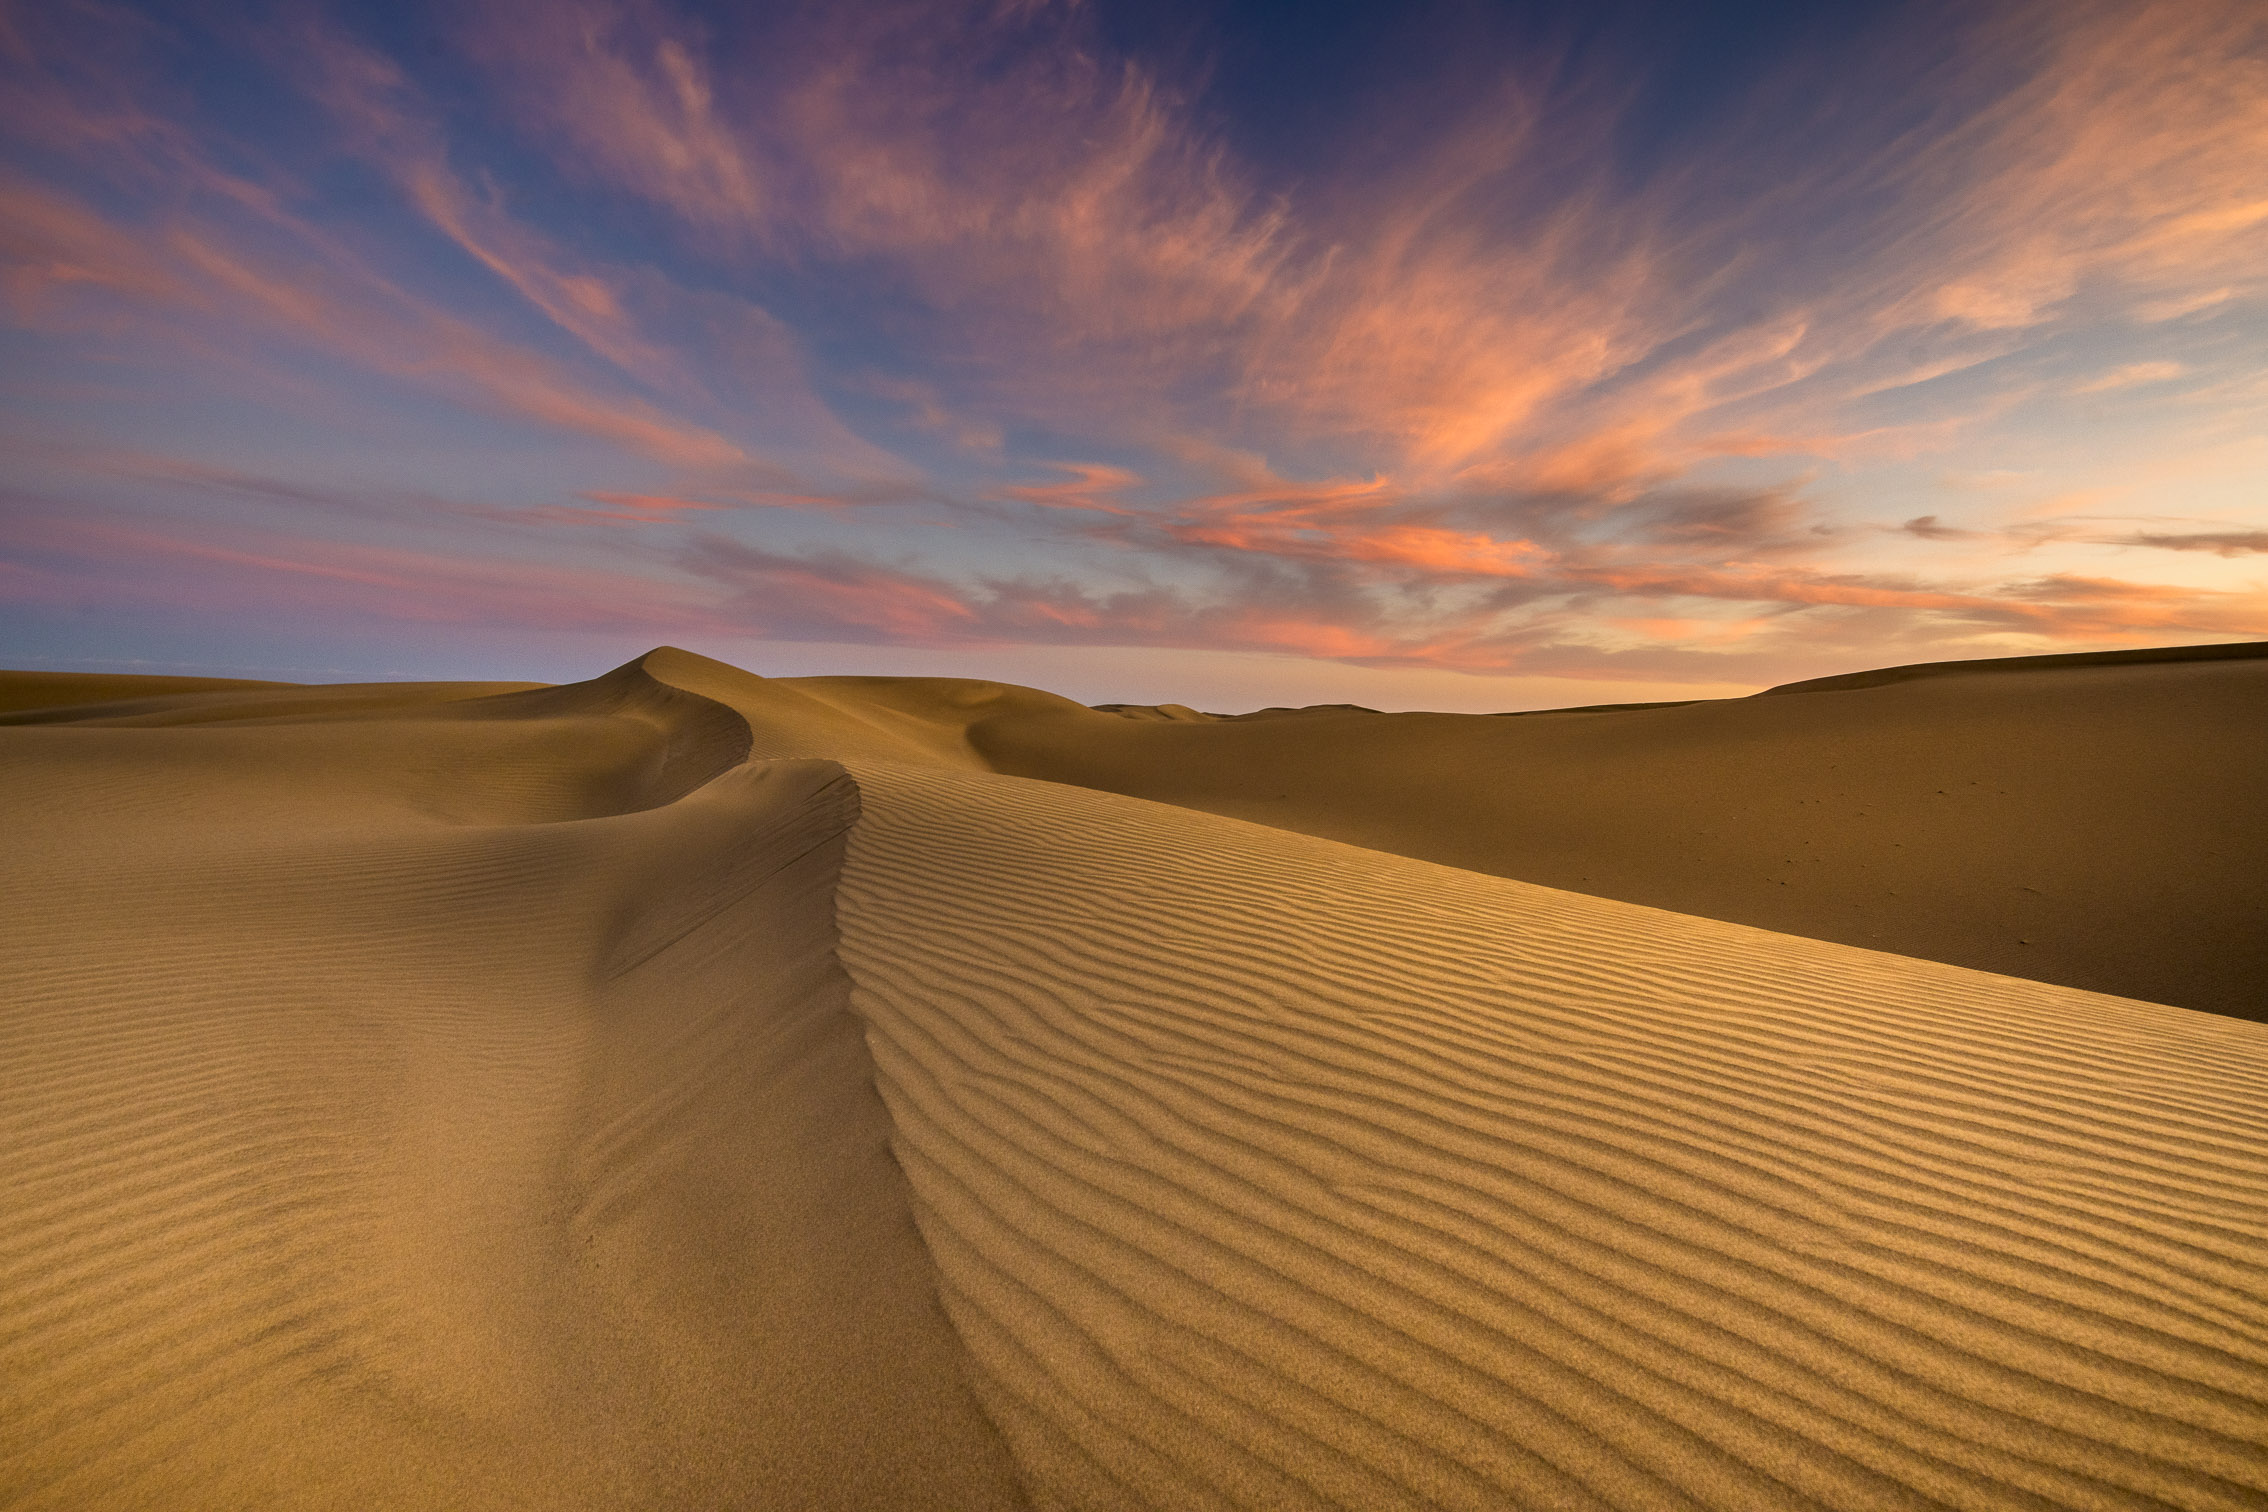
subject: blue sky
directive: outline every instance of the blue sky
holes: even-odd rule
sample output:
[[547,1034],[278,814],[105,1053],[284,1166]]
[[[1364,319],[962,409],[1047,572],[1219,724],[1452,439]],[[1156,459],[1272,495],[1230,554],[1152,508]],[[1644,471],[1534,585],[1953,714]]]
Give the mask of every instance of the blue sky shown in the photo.
[[308,677],[585,675],[668,641],[769,673],[903,672],[1025,681],[1083,698],[1487,709],[1722,694],[1867,664],[2268,636],[2268,16],[2251,3],[1394,5],[918,4],[733,6],[484,0],[465,5],[13,5],[0,9],[0,343],[0,659],[15,665]]

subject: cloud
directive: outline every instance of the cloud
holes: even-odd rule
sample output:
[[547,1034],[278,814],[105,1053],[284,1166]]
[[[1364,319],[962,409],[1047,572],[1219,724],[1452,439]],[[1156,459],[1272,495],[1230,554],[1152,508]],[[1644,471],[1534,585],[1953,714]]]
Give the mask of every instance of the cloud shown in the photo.
[[[1514,71],[1464,107],[1459,124],[1398,154],[1390,172],[1305,193],[1266,193],[1174,91],[1136,63],[1112,59],[1073,9],[881,4],[716,36],[665,6],[579,1],[563,24],[539,24],[523,4],[493,3],[468,30],[478,54],[513,86],[523,119],[584,173],[663,207],[734,256],[856,259],[926,307],[939,345],[965,355],[958,381],[1030,416],[1154,428],[1222,395],[1283,442],[1333,437],[1413,488],[1451,477],[1587,495],[1659,482],[1701,458],[1884,444],[1885,428],[1836,407],[2007,357],[2090,279],[2143,303],[2259,284],[2255,165],[2268,138],[2250,8],[2237,3],[2015,5],[1961,20],[1961,46],[1911,79],[1939,108],[1887,153],[1854,154],[1889,122],[1852,105],[1794,143],[1729,134],[1706,151],[1784,173],[1784,194],[1734,195],[1700,172],[1637,192],[1610,190],[1613,112]],[[1790,280],[1791,257],[1760,269],[1753,250],[1791,237],[1790,201],[1806,193],[1844,217],[1821,259]]]
[[2268,530],[2242,530],[2238,531],[2179,533],[2145,531],[2111,539],[2110,544],[2135,545],[2180,551],[2210,552],[2226,557],[2248,554],[2268,554]]
[[[320,516],[343,522],[384,525],[395,530],[468,521],[522,528],[533,525],[621,528],[678,523],[689,516],[748,508],[744,502],[598,490],[577,491],[581,504],[501,504],[441,496],[422,490],[321,485],[173,455],[128,450],[44,445],[17,441],[0,448],[0,454],[23,469],[37,467],[70,478],[122,478],[196,493],[217,494],[282,508],[298,521]],[[138,510],[155,518],[178,512],[177,504],[169,511],[166,493],[144,493],[134,501]]]
[[1221,521],[1188,520],[1167,522],[1163,533],[1180,544],[1258,554],[1279,559],[1360,564],[1412,569],[1432,576],[1523,577],[1532,573],[1542,549],[1532,542],[1421,524],[1370,521],[1336,522],[1249,516]]
[[1235,593],[1209,596],[1146,583],[1108,591],[1061,577],[999,576],[966,583],[841,552],[779,553],[715,535],[691,542],[680,559],[685,570],[728,591],[721,610],[737,619],[746,632],[783,639],[977,647],[1027,643],[1263,650],[1349,659],[1401,659],[1409,655],[1409,643],[1386,628],[1349,624],[1346,604],[1318,604],[1308,581],[1263,573],[1245,576]]
[[2029,625],[2046,634],[2072,638],[2150,635],[2170,630],[2221,636],[2268,636],[2268,595],[2257,588],[2246,591],[2213,590],[2056,574],[2044,578],[2010,585],[2003,592],[2024,607],[2008,610],[2009,622]]
[[189,307],[198,303],[194,290],[138,237],[132,236],[82,203],[20,179],[0,178],[0,292],[15,323],[26,326],[114,325],[117,317],[93,304],[97,295],[148,307]]
[[0,223],[11,228],[0,243],[0,278],[13,318],[22,324],[129,331],[145,349],[168,339],[186,354],[202,342],[230,339],[212,327],[246,322],[374,371],[476,400],[496,410],[610,443],[672,465],[710,469],[749,461],[740,447],[714,431],[681,422],[641,398],[596,392],[538,353],[494,337],[369,271],[311,234],[299,248],[256,249],[224,228],[182,216],[155,227],[123,225],[72,199],[34,185],[0,182]]
[[584,490],[581,497],[601,506],[599,510],[555,511],[577,524],[586,519],[614,524],[635,525],[675,522],[687,514],[713,512],[728,509],[732,506],[711,501],[693,500],[665,496]]
[[949,408],[935,384],[883,374],[867,374],[856,384],[861,390],[905,405],[916,428],[949,439],[964,450],[998,453],[1006,440],[998,424],[962,415]]
[[1113,502],[1116,496],[1142,485],[1145,479],[1126,468],[1100,463],[1061,462],[1046,464],[1065,476],[1049,484],[1003,486],[1001,496],[1048,508],[1087,511],[1130,517],[1138,512]]
[[861,560],[840,551],[800,556],[775,552],[719,536],[704,536],[690,544],[681,559],[685,570],[729,590],[728,606],[751,633],[793,640],[840,640],[908,644],[1002,644],[1018,638],[1012,629],[1058,631],[1093,622],[1096,615],[1085,595],[1075,590],[1050,594],[1036,589],[992,593],[988,603],[941,578]]
[[[396,63],[304,14],[256,36],[275,63],[339,128],[338,144],[387,177],[418,217],[633,385],[629,392],[500,331],[492,308],[465,315],[375,266],[369,237],[345,238],[306,211],[307,188],[263,150],[228,141],[202,122],[154,118],[138,96],[193,107],[155,83],[130,46],[105,51],[80,38],[49,36],[29,81],[43,101],[38,130],[85,160],[70,192],[17,175],[0,179],[0,294],[20,323],[129,332],[154,348],[169,338],[186,352],[241,347],[248,333],[280,334],[357,365],[609,443],[674,466],[813,494],[919,486],[911,468],[853,435],[811,392],[797,335],[755,305],[717,290],[685,290],[652,269],[625,269],[581,258],[509,214],[492,187],[476,190],[454,169],[437,113]],[[701,412],[764,438],[765,457],[686,411]],[[100,173],[130,186],[98,208],[85,189]]]
[[1619,533],[1651,545],[1723,556],[1746,557],[1798,546],[1816,550],[1820,533],[1810,526],[1812,508],[1791,489],[1665,489],[1616,512],[1612,519]]
[[2075,387],[2070,391],[2076,395],[2100,393],[2145,384],[2167,381],[2182,376],[2187,370],[2183,364],[2170,361],[2147,361],[2123,365]]
[[1921,239],[1940,242],[1939,312],[1982,325],[2035,325],[2092,279],[2122,287],[2125,298],[2164,303],[2263,281],[2257,251],[2268,210],[2256,167],[2268,142],[2268,102],[2260,50],[2268,25],[2257,7],[2238,3],[2086,0],[2081,4],[2014,6],[1981,28],[1982,66],[2023,68],[2017,84],[1910,162],[1908,176],[1953,172],[1963,187]]
[[557,631],[608,631],[663,639],[672,634],[725,632],[730,626],[683,584],[645,574],[320,539],[302,533],[198,524],[194,538],[167,529],[98,518],[0,510],[0,555],[47,603],[131,604],[135,611],[174,610],[206,615],[243,613],[319,615],[327,622],[438,624]]
[[[1854,44],[1895,88],[1820,90],[1858,55],[1813,54],[1642,175],[1617,156],[1633,83],[1529,58],[1451,98],[1386,105],[1421,128],[1282,178],[1242,155],[1214,100],[1113,47],[1088,7],[947,1],[726,9],[701,22],[668,0],[482,0],[451,25],[497,98],[467,103],[335,23],[295,18],[253,43],[307,101],[310,143],[234,140],[212,123],[148,26],[109,54],[42,18],[6,122],[34,145],[0,181],[0,291],[15,319],[59,339],[186,367],[215,352],[256,364],[287,347],[601,445],[635,464],[521,505],[425,499],[422,512],[519,532],[532,560],[578,533],[675,563],[674,601],[757,633],[949,644],[1211,645],[1468,670],[1644,659],[1649,639],[1681,666],[1756,666],[1804,646],[2018,649],[2159,632],[2252,633],[2257,593],[2094,579],[2086,550],[2117,544],[2237,557],[2262,550],[2249,530],[2010,525],[2013,495],[1879,526],[1912,482],[1865,464],[2145,409],[2134,388],[2212,369],[2211,332],[2267,294],[2268,18],[2243,0],[2030,0],[1944,11],[1942,39],[1899,19]],[[989,576],[920,565],[914,516],[966,529],[952,559],[997,561]],[[171,481],[290,503],[293,489],[250,462]],[[746,541],[767,509],[795,508],[827,550],[776,552]],[[1969,547],[1902,576],[1869,559],[1888,533]],[[291,554],[248,547],[210,571],[290,573]],[[340,572],[394,569],[309,549]],[[2184,408],[2239,405],[2207,384]]]
[[1615,566],[1546,559],[1533,563],[1514,595],[1401,601],[1347,576],[1343,561],[1261,559],[1196,585],[1143,584],[1107,591],[1065,577],[997,576],[965,580],[838,551],[786,554],[711,535],[686,547],[682,568],[728,590],[722,611],[742,620],[748,633],[780,638],[977,647],[1023,643],[1204,648],[1283,652],[1380,666],[1425,665],[1484,673],[1563,667],[1571,674],[1659,679],[1670,663],[1615,650],[1612,657],[1577,654],[1594,628],[1675,644],[1681,676],[1738,680],[1727,668],[1783,669],[1812,664],[1822,650],[1894,639],[1916,659],[1959,653],[1989,636],[2000,655],[2030,645],[2128,643],[2169,631],[2210,636],[2268,634],[2268,595],[2119,582],[2065,574],[1957,589],[1889,577],[1750,567]]
[[1934,541],[1976,539],[1981,533],[1943,525],[1937,515],[1930,514],[1914,517],[1904,522],[1895,529],[1919,538]]
[[585,172],[618,184],[636,184],[641,194],[704,226],[745,230],[762,225],[772,206],[765,171],[731,122],[703,53],[704,39],[681,20],[677,30],[663,30],[652,8],[565,0],[544,6],[493,4],[479,9],[462,34],[477,56],[499,66],[515,81],[519,106],[532,121],[555,133]]
[[693,469],[727,467],[750,460],[741,447],[710,429],[685,423],[640,398],[595,392],[537,353],[496,338],[374,278],[347,280],[335,276],[336,261],[318,266],[254,262],[232,248],[188,230],[179,230],[167,239],[180,264],[202,276],[207,286],[296,339],[383,373],[459,393],[539,424],[587,436],[672,465]]
[[892,276],[930,301],[971,310],[1036,339],[1144,337],[1221,320],[1266,292],[1278,261],[1276,216],[1233,178],[1222,155],[1184,124],[1176,102],[1152,76],[1077,45],[1082,20],[1052,7],[892,3],[804,10],[748,36],[722,40],[669,7],[580,1],[561,7],[502,0],[478,8],[462,35],[507,86],[529,128],[561,149],[577,171],[667,210],[719,251],[887,259]]
[[562,248],[506,213],[493,192],[476,193],[452,167],[448,146],[436,117],[404,71],[392,60],[311,17],[296,18],[266,44],[288,59],[288,74],[297,86],[339,122],[352,152],[388,176],[416,212],[470,257],[552,321],[623,372],[657,388],[685,390],[697,387],[680,354],[647,338],[627,309],[630,297],[619,272],[578,267]]
[[[1789,196],[1730,196],[1699,173],[1637,193],[1609,189],[1613,111],[1513,71],[1463,109],[1459,123],[1398,155],[1391,172],[1302,194],[1268,193],[1155,73],[1110,53],[1076,8],[894,3],[697,23],[665,3],[495,1],[476,9],[461,34],[569,172],[667,209],[727,267],[758,260],[850,262],[926,311],[927,340],[958,355],[957,388],[1037,418],[1151,430],[1223,398],[1282,445],[1332,436],[1411,489],[1446,480],[1590,496],[1657,485],[1699,459],[1884,444],[1885,427],[1834,415],[1833,405],[2006,354],[1945,326],[2024,330],[2086,277],[2109,273],[2161,303],[2205,263],[2240,284],[2253,231],[2238,171],[2263,139],[2239,4],[2026,6],[1966,19],[1957,60],[1915,73],[1940,111],[1857,171],[1832,150],[1884,125],[1858,111],[1823,116],[1808,165],[1783,141],[1717,140],[1708,152],[1785,167]],[[556,321],[649,379],[666,363],[623,326],[621,288],[600,273],[561,268],[559,254],[455,179],[433,129],[418,126],[396,66],[334,39],[311,49],[322,92],[384,160],[432,222]],[[1823,189],[1836,206],[1871,204],[1817,274],[1760,283],[1749,249],[1785,240],[1786,197]],[[951,405],[916,379],[882,380],[927,389],[916,415],[942,435]],[[1000,432],[989,420],[961,434],[988,443]]]

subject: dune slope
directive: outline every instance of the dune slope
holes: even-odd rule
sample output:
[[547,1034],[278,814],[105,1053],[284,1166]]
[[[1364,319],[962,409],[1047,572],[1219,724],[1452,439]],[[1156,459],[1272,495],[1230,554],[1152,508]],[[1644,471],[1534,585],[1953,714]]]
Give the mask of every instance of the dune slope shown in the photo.
[[218,690],[171,708],[90,709],[91,723],[0,730],[9,844],[0,855],[0,1165],[0,1504],[12,1507],[1008,1507],[1023,1503],[1016,1471],[964,1382],[960,1346],[940,1309],[834,948],[833,887],[857,792],[832,763],[742,764],[749,732],[731,712],[631,666],[589,685],[468,701],[427,697]]
[[2258,1026],[1580,897],[1093,791],[936,769],[853,762],[865,796],[843,881],[842,943],[927,1236],[991,1408],[1046,1501],[1068,1507],[2261,1507],[2268,1485],[2268,1033]]
[[[1139,797],[997,773],[1005,742],[1071,730],[1073,756],[1124,761],[1116,730],[1219,722],[1121,719],[998,683],[841,679],[777,682],[667,649],[573,687],[155,688],[0,719],[0,1402],[0,1507],[1139,1508],[2261,1508],[2268,1480],[2268,1026],[1587,896]],[[1470,773],[1470,750],[1376,736],[1381,770]],[[1899,685],[1777,698],[1814,735]],[[1320,781],[1312,813],[1378,817]],[[1254,721],[1317,733],[1362,715]]]
[[1268,719],[1128,717],[998,685],[903,679],[794,680],[965,744],[964,764],[1158,800],[1477,871],[1780,931],[2208,1011],[2268,1020],[2268,659],[2241,645],[2212,660],[2142,662],[2105,658],[1885,670],[1807,690],[1682,705],[1512,717],[1321,710]]

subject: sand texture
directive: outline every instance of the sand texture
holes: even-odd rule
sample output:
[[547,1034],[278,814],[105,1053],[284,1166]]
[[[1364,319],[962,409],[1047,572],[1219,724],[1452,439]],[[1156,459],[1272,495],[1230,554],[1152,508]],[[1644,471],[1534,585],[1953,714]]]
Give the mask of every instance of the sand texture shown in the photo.
[[93,723],[0,730],[7,789],[0,981],[0,1506],[53,1509],[1007,1507],[1024,1503],[1015,1471],[969,1390],[911,1212],[835,948],[833,893],[858,794],[832,763],[742,764],[748,731],[731,713],[630,670],[581,688],[450,704],[409,691],[382,717],[321,692],[244,705],[125,710]]
[[971,741],[993,769],[1154,798],[1473,870],[1786,932],[2209,1011],[2268,1019],[2268,684],[2268,645],[2253,645],[2250,656],[2139,664],[2109,660],[1955,664],[1898,678],[1876,673],[1758,697],[1663,707],[1514,717],[1317,711],[1299,719],[1154,722],[1023,706],[972,722]]
[[[0,717],[0,1507],[2256,1508],[2268,1493],[2268,1026],[1568,891],[1299,830],[1434,812],[1406,794],[1360,795],[1362,739],[1310,748],[1307,820],[1269,824],[999,769],[1061,734],[1048,761],[1130,761],[1126,732],[1401,730],[1404,781],[1463,781],[1473,803],[1570,771],[1481,765],[1444,716],[1133,717],[991,683],[772,679],[666,650],[576,687],[134,688]],[[1986,746],[1977,709],[1944,677],[1736,701],[1749,726],[1667,726],[1700,803],[1754,745],[1864,753],[1901,720]],[[1548,734],[1713,706],[1482,722]],[[2052,710],[2061,669],[2013,669],[1993,685]],[[1158,787],[1203,785],[1245,757],[1173,772],[1160,746]],[[2213,703],[2157,684],[2161,718]],[[1627,727],[1585,759],[1646,756]],[[1874,800],[1910,762],[1873,753]]]

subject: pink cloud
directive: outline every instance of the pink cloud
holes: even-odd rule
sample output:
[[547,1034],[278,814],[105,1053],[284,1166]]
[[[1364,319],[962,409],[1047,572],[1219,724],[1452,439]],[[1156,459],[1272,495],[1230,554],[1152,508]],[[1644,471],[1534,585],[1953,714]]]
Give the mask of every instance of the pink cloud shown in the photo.
[[772,207],[766,172],[727,114],[697,38],[655,26],[643,9],[604,3],[600,0],[566,0],[540,8],[495,3],[480,9],[464,34],[477,54],[509,70],[522,82],[520,105],[536,122],[557,133],[586,171],[619,183],[629,183],[688,219],[710,227],[750,228],[761,224]]
[[[137,222],[99,211],[84,198],[14,176],[0,177],[0,293],[18,323],[115,331],[148,349],[238,343],[246,323],[389,376],[452,392],[499,411],[595,438],[680,467],[714,469],[748,463],[741,446],[633,395],[598,390],[555,360],[482,329],[381,275],[339,239],[295,213],[274,187],[218,166],[193,125],[152,117],[136,97],[166,93],[135,74],[130,47],[92,59],[53,42],[14,84],[40,103],[34,119],[20,106],[5,112],[10,127],[87,157],[104,175],[143,185],[161,210]],[[335,105],[384,150],[416,142],[427,159],[403,162],[413,197],[452,227],[462,245],[561,318],[580,310],[580,334],[620,365],[649,380],[671,360],[604,313],[614,296],[601,280],[550,270],[524,236],[469,198],[438,166],[440,146],[405,116],[388,113],[386,94],[399,80],[385,60],[308,32],[294,63],[324,65]],[[475,237],[475,223],[509,248],[492,250]]]
[[751,630],[792,639],[872,639],[919,644],[951,643],[966,639],[985,640],[984,617],[952,584],[938,578],[858,560],[843,554],[791,557],[720,538],[707,538],[685,558],[690,570],[729,589],[736,611],[749,617]]
[[120,225],[52,191],[0,183],[0,254],[7,258],[0,276],[15,320],[46,325],[118,324],[146,348],[166,339],[192,350],[200,321],[247,321],[379,372],[464,394],[505,412],[598,439],[677,466],[714,468],[747,461],[744,451],[717,433],[678,421],[640,399],[594,392],[543,356],[495,338],[333,255],[286,262],[229,244],[221,230],[180,220],[156,233]]
[[1130,518],[1142,512],[1112,502],[1113,497],[1143,484],[1143,478],[1132,471],[1112,465],[1093,463],[1048,463],[1065,477],[1051,484],[1006,486],[1000,490],[1001,496],[1050,508],[1092,511]]
[[176,264],[237,306],[298,339],[377,371],[466,394],[502,411],[583,435],[680,467],[716,469],[748,460],[741,448],[713,431],[681,422],[641,399],[593,392],[546,358],[490,335],[374,277],[343,276],[338,259],[292,266],[250,257],[203,232],[178,227],[164,241]]
[[1374,564],[1448,575],[1495,577],[1529,577],[1547,553],[1534,542],[1430,526],[1356,521],[1327,526],[1308,522],[1259,518],[1213,524],[1170,522],[1163,529],[1173,539],[1187,544],[1222,547],[1281,558]]
[[[1116,576],[961,578],[848,550],[795,556],[722,542],[667,592],[766,633],[966,644],[1038,641],[1226,646],[1376,662],[1502,669],[1587,638],[1661,638],[1701,657],[1864,624],[1899,644],[2261,632],[2258,593],[2131,583],[1988,561],[2050,539],[1914,514],[1901,534],[1833,524],[1825,495],[1788,476],[1708,496],[1682,479],[1702,464],[1939,449],[2025,400],[2116,393],[2182,369],[2113,353],[2096,382],[2048,372],[1931,411],[1925,394],[2039,360],[2085,298],[2136,322],[2214,308],[2268,288],[2268,92],[2258,88],[2262,15],[2241,0],[1987,7],[1958,17],[1943,61],[1915,77],[1936,110],[1872,158],[1809,157],[1728,129],[1680,173],[1611,190],[1612,114],[1510,79],[1486,90],[1434,140],[1397,144],[1392,170],[1271,193],[1157,76],[1107,56],[1075,7],[823,6],[733,52],[660,0],[480,5],[464,35],[567,174],[674,218],[703,261],[686,280],[585,256],[569,229],[540,233],[471,165],[395,63],[312,23],[277,43],[349,146],[519,319],[535,311],[576,344],[511,341],[494,313],[424,296],[304,210],[281,172],[227,171],[180,101],[130,88],[130,69],[40,94],[45,145],[141,174],[148,210],[0,179],[0,289],[19,320],[53,330],[123,330],[147,353],[271,338],[661,464],[660,474],[567,503],[446,508],[499,523],[614,527],[629,548],[725,510],[775,506],[833,513],[811,527],[859,540],[849,506],[919,500],[1080,547],[1113,543],[1112,571],[1176,584],[1112,589]],[[950,492],[852,434],[815,395],[797,333],[727,288],[743,273],[848,271],[905,315],[916,378],[835,374],[964,454],[939,465]],[[311,544],[298,554],[240,543],[172,557],[234,578],[303,578],[420,601],[416,581],[458,583],[444,567]],[[2255,550],[2246,530],[2150,531],[2063,539],[2238,556]],[[1866,553],[1923,551],[1970,541],[1958,570],[1890,571]],[[1704,160],[1743,164],[1771,189],[1732,195]],[[1002,438],[1040,434],[1053,454],[1121,461],[1026,461]],[[769,425],[820,462],[772,461]]]
[[[1993,94],[1982,79],[2013,77],[1987,109],[1932,124],[1856,186],[1890,208],[1835,281],[1756,291],[1753,316],[1726,326],[1711,305],[1739,268],[1709,261],[1779,231],[1739,217],[1788,215],[1780,201],[1723,199],[1700,223],[1678,184],[1635,196],[1542,190],[1570,155],[1605,157],[1615,123],[1512,80],[1475,101],[1463,125],[1399,158],[1391,178],[1307,200],[1262,197],[1168,91],[1137,67],[1102,67],[1075,18],[973,5],[843,11],[729,57],[666,7],[581,1],[568,24],[539,25],[520,4],[491,4],[471,32],[483,57],[516,84],[524,117],[590,172],[739,247],[877,260],[939,310],[994,401],[1041,416],[1111,417],[1136,432],[1183,420],[1164,396],[1201,368],[1219,368],[1240,415],[1265,419],[1284,442],[1358,438],[1404,490],[1462,482],[1584,497],[1632,493],[1708,458],[1892,447],[1901,431],[1933,445],[1932,421],[1854,424],[1842,408],[1862,396],[1973,365],[1998,350],[1934,325],[2021,329],[2083,277],[2112,274],[2152,300],[2207,274],[2230,288],[2258,264],[2259,222],[2244,187],[2268,137],[2241,43],[2250,9],[2236,0],[2126,7],[2019,6],[1963,22],[1964,57],[1923,81],[1949,98]],[[1728,141],[1717,150],[1768,157],[1784,144]]]
[[482,558],[322,539],[288,532],[200,527],[199,538],[106,520],[24,515],[0,530],[0,545],[53,603],[84,597],[115,604],[123,596],[138,610],[309,612],[368,621],[495,626],[549,630],[612,630],[665,637],[676,632],[724,633],[732,628],[681,583],[635,573],[560,566],[514,558]]
[[641,524],[674,522],[686,514],[726,510],[732,506],[704,500],[692,500],[667,496],[598,491],[586,491],[580,496],[605,507],[598,511],[580,511],[562,512],[596,516],[610,522]]
[[1986,326],[2034,324],[2089,277],[2117,279],[2143,302],[2161,304],[2263,284],[2260,235],[2268,219],[2258,166],[2268,149],[2268,93],[2261,88],[2258,50],[2268,29],[2258,8],[2237,0],[2154,0],[2136,5],[2014,7],[1985,29],[1986,57],[2039,59],[2026,78],[1977,119],[1935,144],[1914,171],[1956,173],[1966,188],[1935,230],[1938,281],[1929,294],[1939,312]]
[[[494,0],[465,29],[472,48],[508,86],[530,131],[554,146],[572,170],[665,209],[720,263],[752,255],[855,259],[939,309],[952,309],[989,386],[1053,410],[1108,393],[1129,406],[1147,373],[1169,380],[1191,341],[1216,346],[1215,328],[1273,297],[1286,253],[1279,208],[1255,195],[1218,147],[1190,128],[1178,102],[1144,71],[1106,63],[1073,37],[1081,24],[1068,10],[959,4],[809,10],[729,57],[669,7],[581,0],[568,13]],[[1114,353],[1111,367],[1063,358],[1100,344]],[[998,435],[990,420],[959,428],[975,442]]]
[[88,307],[86,295],[105,295],[145,306],[186,306],[196,303],[192,289],[139,239],[76,201],[20,180],[0,179],[0,287],[12,318],[22,325],[60,324],[78,320],[103,321],[105,312]]

